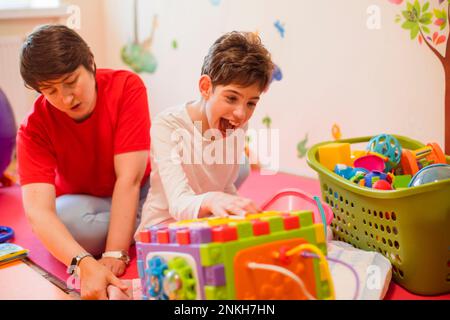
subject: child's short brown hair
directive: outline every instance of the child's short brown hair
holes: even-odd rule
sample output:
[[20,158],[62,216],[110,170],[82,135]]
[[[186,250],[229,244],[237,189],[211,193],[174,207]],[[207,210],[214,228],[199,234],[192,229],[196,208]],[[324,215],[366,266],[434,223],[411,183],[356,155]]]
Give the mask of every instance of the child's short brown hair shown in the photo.
[[263,45],[259,36],[254,33],[233,31],[222,36],[213,44],[204,60],[202,71],[202,75],[208,75],[212,80],[213,86],[235,84],[245,87],[251,86],[257,84],[262,92],[266,90],[271,81],[274,68],[270,53]]
[[44,25],[39,27],[28,36],[22,47],[20,57],[20,71],[25,84],[29,87],[39,92],[39,88],[40,84],[57,79],[62,76],[74,72],[81,64],[90,72],[95,74],[95,66],[94,57],[89,47],[83,39],[73,30],[63,25]]

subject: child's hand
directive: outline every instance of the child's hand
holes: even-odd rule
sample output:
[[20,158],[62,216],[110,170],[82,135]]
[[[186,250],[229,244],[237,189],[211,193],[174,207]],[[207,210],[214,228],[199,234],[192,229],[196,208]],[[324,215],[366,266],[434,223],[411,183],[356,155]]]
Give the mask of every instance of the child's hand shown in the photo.
[[243,216],[248,213],[257,213],[262,211],[252,200],[245,198],[228,194],[221,192],[212,192],[207,195],[203,201],[200,211],[199,218],[203,218],[210,214],[217,216],[222,217],[230,215],[238,215]]

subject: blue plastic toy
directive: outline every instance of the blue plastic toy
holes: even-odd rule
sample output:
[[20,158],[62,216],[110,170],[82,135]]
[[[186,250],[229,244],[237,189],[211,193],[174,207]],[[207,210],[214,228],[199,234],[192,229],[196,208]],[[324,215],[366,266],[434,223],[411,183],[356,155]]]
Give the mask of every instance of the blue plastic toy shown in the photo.
[[168,298],[165,294],[163,288],[164,271],[168,269],[168,267],[164,260],[161,257],[157,256],[148,261],[149,266],[148,270],[152,270],[148,278],[149,283],[147,283],[149,290],[147,294],[153,298],[156,298],[160,300],[168,300]]
[[13,238],[14,236],[14,232],[12,228],[8,227],[0,226],[0,243],[3,243]]
[[409,184],[409,187],[414,187],[443,180],[450,179],[450,165],[444,164],[435,164],[426,167],[420,170],[413,178]]
[[358,174],[361,173],[365,175],[365,174],[369,173],[369,171],[363,168],[355,168],[345,165],[341,164],[337,164],[335,167],[334,172],[340,176],[348,180],[349,180],[354,177]]
[[377,171],[373,171],[371,172],[365,176],[365,186],[369,188],[372,188],[374,183],[378,180],[386,180],[387,182],[388,177],[385,173]]
[[402,149],[400,144],[398,140],[394,136],[386,134],[383,134],[376,136],[370,140],[368,145],[367,150],[380,154],[388,158],[390,160],[386,163],[386,167],[385,171],[388,172],[397,166],[400,162],[402,153]]

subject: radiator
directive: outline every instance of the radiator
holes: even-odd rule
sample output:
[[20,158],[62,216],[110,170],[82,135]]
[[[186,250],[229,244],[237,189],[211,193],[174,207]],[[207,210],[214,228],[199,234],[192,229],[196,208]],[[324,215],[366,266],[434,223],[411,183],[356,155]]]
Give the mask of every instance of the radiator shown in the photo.
[[19,37],[0,37],[0,86],[6,95],[12,107],[15,116],[16,122],[19,125],[29,112],[31,109],[32,103],[34,96],[30,90],[25,88],[20,74],[19,59],[19,53],[23,40]]

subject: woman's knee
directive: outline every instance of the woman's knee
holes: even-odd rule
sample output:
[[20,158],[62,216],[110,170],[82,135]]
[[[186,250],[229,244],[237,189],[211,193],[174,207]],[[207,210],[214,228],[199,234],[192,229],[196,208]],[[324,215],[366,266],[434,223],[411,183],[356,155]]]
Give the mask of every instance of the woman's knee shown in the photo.
[[[60,196],[56,201],[56,209],[58,217],[66,227],[73,237],[85,250],[94,255],[98,255],[103,252],[106,242],[109,224],[109,210],[108,203],[98,203],[100,199],[97,198],[73,195]],[[101,209],[106,209],[106,212],[97,212]]]
[[90,196],[80,195],[66,195],[56,198],[56,211],[58,216],[64,221],[68,223],[77,222],[81,219],[86,217],[86,215],[94,215],[98,213],[110,211],[111,203],[109,199],[98,198]]

